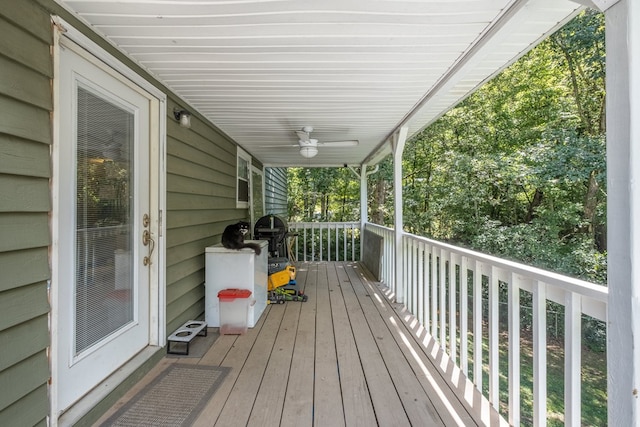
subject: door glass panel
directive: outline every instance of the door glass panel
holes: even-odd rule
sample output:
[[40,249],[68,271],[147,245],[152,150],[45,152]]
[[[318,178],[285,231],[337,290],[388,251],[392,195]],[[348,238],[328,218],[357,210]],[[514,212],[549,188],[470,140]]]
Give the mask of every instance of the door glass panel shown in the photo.
[[88,88],[78,87],[77,96],[77,154],[75,278],[75,356],[133,320],[133,289],[132,248],[133,182],[134,113],[92,92]]

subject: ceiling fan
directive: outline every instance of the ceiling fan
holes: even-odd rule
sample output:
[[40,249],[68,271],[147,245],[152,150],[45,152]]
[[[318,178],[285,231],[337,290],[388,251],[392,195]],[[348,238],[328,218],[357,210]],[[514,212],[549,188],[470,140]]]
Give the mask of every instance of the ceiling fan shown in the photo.
[[298,144],[267,146],[270,147],[299,147],[301,155],[306,158],[311,158],[317,155],[319,146],[346,147],[356,146],[360,143],[358,140],[326,141],[321,142],[314,138],[309,137],[312,131],[313,133],[313,127],[309,126],[305,126],[300,130],[296,130],[295,132],[298,138]]

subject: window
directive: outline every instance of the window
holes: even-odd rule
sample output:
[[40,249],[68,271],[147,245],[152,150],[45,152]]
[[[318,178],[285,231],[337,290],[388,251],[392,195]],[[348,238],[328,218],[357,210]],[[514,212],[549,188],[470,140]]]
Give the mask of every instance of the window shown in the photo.
[[236,208],[249,208],[250,179],[251,163],[251,156],[239,147],[237,149],[237,181],[236,204]]

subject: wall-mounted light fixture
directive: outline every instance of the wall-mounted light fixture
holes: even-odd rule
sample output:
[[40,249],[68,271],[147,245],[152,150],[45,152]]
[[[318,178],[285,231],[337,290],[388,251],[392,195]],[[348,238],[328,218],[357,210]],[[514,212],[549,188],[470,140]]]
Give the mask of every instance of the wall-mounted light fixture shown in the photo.
[[190,128],[191,124],[190,122],[191,114],[191,113],[186,110],[178,110],[174,109],[173,113],[175,118],[180,124],[180,126],[187,128]]

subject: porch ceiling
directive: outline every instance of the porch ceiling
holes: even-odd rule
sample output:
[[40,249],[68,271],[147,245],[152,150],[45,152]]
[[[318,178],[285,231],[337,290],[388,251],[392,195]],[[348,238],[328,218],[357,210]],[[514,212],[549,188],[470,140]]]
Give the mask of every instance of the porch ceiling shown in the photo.
[[[88,23],[183,98],[187,109],[199,112],[267,166],[323,166],[371,164],[390,152],[388,139],[401,126],[408,126],[411,137],[473,91],[480,84],[512,62],[572,16],[582,6],[569,0],[251,0],[242,1],[208,0],[176,1],[160,0],[85,1],[59,0],[61,4]],[[316,157],[305,160],[294,146],[276,148],[264,146],[298,143],[294,131],[305,126],[314,127],[312,136],[320,141],[359,140],[359,146],[343,148],[321,146]]]

